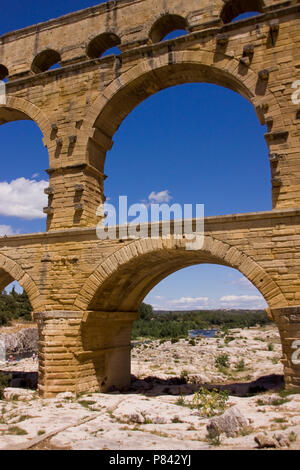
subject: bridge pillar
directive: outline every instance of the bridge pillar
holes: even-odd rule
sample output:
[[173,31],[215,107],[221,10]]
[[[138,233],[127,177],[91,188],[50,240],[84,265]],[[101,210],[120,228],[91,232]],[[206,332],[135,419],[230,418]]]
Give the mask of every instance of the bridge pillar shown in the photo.
[[122,390],[130,385],[130,368],[131,334],[133,321],[138,318],[138,312],[104,312],[90,311],[86,312],[74,311],[55,311],[51,312],[35,313],[34,317],[38,325],[39,331],[39,393],[45,397],[52,397],[62,392],[69,391],[77,393],[100,391],[105,392],[112,390]]
[[72,165],[65,167],[52,168],[47,171],[50,179],[49,186],[45,191],[48,196],[48,205],[43,209],[47,216],[47,231],[59,230],[77,227],[95,227],[101,218],[97,214],[97,210],[100,204],[104,202],[103,184],[106,177],[96,168],[91,165],[84,164]]
[[271,315],[278,327],[281,339],[283,356],[281,361],[284,366],[285,384],[286,388],[300,388],[300,306],[291,306],[272,310]]

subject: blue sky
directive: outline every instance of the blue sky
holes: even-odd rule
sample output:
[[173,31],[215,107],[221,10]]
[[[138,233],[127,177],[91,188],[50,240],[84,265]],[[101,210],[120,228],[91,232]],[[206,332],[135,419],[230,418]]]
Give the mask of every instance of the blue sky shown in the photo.
[[[201,203],[205,205],[205,216],[271,209],[270,173],[267,148],[264,138],[265,128],[260,125],[251,104],[234,92],[214,85],[200,84],[189,84],[170,88],[158,93],[141,104],[127,117],[114,137],[114,146],[107,156],[105,172],[108,176],[105,186],[105,193],[111,203],[117,203],[118,195],[127,195],[129,204],[144,201],[169,199],[173,203]],[[47,151],[43,146],[41,132],[33,122],[23,121],[0,126],[1,152],[3,156],[0,177],[0,234],[39,232],[45,230],[45,220],[41,211],[47,202],[42,190],[47,184],[47,175],[44,170],[48,167]],[[182,270],[170,276],[153,289],[146,299],[157,308],[173,309],[196,308],[257,308],[265,306],[265,302],[253,286],[237,270],[213,265],[199,265]],[[10,31],[100,3],[81,0],[66,1],[59,3],[33,0],[23,1],[12,0],[0,8],[0,35]]]

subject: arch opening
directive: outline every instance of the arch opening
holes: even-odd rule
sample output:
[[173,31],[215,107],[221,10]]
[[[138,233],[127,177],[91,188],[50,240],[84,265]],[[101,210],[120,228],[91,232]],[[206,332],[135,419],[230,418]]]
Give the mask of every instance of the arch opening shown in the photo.
[[[170,204],[204,203],[206,216],[247,212],[272,209],[270,175],[267,146],[264,137],[264,131],[257,119],[254,109],[245,99],[229,90],[210,84],[186,84],[164,90],[156,94],[137,107],[123,122],[114,138],[114,145],[107,158],[104,166],[107,177],[104,183],[104,195],[109,197],[110,203],[118,206],[118,198],[120,194],[127,194],[129,205],[141,201],[147,204],[158,202],[166,202]],[[223,197],[219,198],[215,190],[216,186]],[[257,192],[251,198],[253,184]],[[150,207],[147,212],[150,218]]]
[[5,379],[7,387],[13,387],[37,390],[38,382],[38,345],[39,337],[37,325],[33,320],[32,315],[33,308],[32,303],[33,296],[26,293],[31,292],[32,286],[26,285],[26,290],[14,279],[13,274],[0,267],[0,332],[1,336],[0,345],[0,373],[2,381]]
[[9,72],[7,68],[7,67],[2,64],[0,64],[0,81],[6,81],[7,78],[9,74]]
[[[237,92],[251,102],[253,96],[251,92],[242,82],[225,70],[221,70],[215,67],[197,63],[187,62],[182,63],[172,63],[171,65],[161,66],[155,69],[143,73],[135,79],[122,87],[110,97],[109,104],[99,110],[97,101],[95,102],[94,107],[91,111],[91,115],[93,120],[92,127],[96,129],[88,144],[88,151],[91,163],[95,164],[102,172],[104,168],[104,159],[105,155],[98,153],[99,146],[94,145],[99,137],[103,134],[111,139],[125,118],[132,111],[141,103],[151,96],[160,91],[176,85],[195,83],[207,83],[219,85]],[[103,144],[100,140],[99,144],[103,149]]]
[[116,55],[120,53],[120,49],[118,47],[121,43],[120,38],[116,34],[112,33],[102,33],[91,40],[87,47],[86,51],[88,58],[99,58],[105,55],[114,54]]
[[[182,278],[178,275],[192,269],[199,268],[203,269],[203,280],[209,269],[214,291],[220,279],[211,268],[233,271],[232,266],[241,273],[243,269],[239,263],[233,264],[214,253],[214,248],[196,253],[183,252],[178,245],[174,252],[166,246],[161,253],[157,248],[152,252],[144,243],[145,253],[137,255],[117,267],[102,284],[88,308],[90,317],[86,324],[84,347],[90,351],[92,338],[88,335],[97,328],[97,312],[109,312],[110,322],[116,315],[116,325],[120,326],[118,319],[139,308],[140,317],[133,326],[124,322],[122,341],[126,335],[133,334],[131,346],[132,387],[143,388],[143,383],[151,383],[155,387],[183,384],[191,388],[188,394],[193,393],[203,384],[203,379],[206,385],[218,383],[232,395],[245,396],[258,391],[284,388],[281,359],[281,343],[276,326],[267,317],[262,296],[272,305],[272,300],[268,295],[265,286],[271,281],[263,271],[249,282],[250,277],[240,276],[233,278],[243,286],[246,281],[252,292],[243,291],[243,295],[222,295],[217,305],[210,305],[200,281],[197,285],[197,290],[188,296],[186,291],[182,291]],[[179,298],[168,304],[168,308],[151,308],[150,297],[144,297],[150,293],[159,298],[156,302],[162,302],[162,289],[156,290],[159,286],[177,275],[179,279],[173,290]],[[117,260],[124,259],[120,249],[119,257],[112,257],[102,264],[102,276]],[[260,353],[265,355],[259,367],[255,367]],[[192,283],[188,277],[185,288],[191,293]],[[231,283],[224,287],[232,292]],[[130,251],[129,244],[126,251],[127,259]],[[170,394],[170,388],[160,392]],[[100,277],[94,275],[93,282]],[[209,368],[205,368],[203,364],[209,364]],[[249,305],[251,300],[256,302]],[[269,356],[264,353],[267,349]]]
[[[27,303],[26,305],[27,311],[22,313],[27,315],[27,320],[29,320],[28,314],[30,313],[39,306],[40,298],[39,290],[30,275],[23,270],[18,263],[5,255],[1,252],[0,269],[0,294],[4,292],[6,293],[15,292],[19,295],[24,294]],[[1,305],[0,311],[3,312],[3,309]],[[30,309],[28,309],[28,303],[30,303]]]
[[31,70],[36,74],[44,72],[52,68],[57,68],[59,65],[60,60],[61,62],[61,57],[59,53],[56,51],[52,49],[46,49],[38,54],[33,60]]
[[[160,42],[160,41],[177,37],[181,35],[186,34],[188,26],[186,19],[179,15],[173,14],[166,14],[157,20],[153,25],[150,31],[149,36],[151,42],[154,43]],[[172,33],[176,33],[172,37],[168,36]]]
[[[266,303],[257,289],[235,269],[212,264],[201,264],[180,270],[170,275],[156,285],[144,300],[139,309],[140,317],[133,325],[132,336],[131,363],[133,376],[139,378],[134,383],[142,388],[144,383],[151,383],[153,388],[160,386],[163,393],[170,393],[169,385],[181,383],[187,394],[193,393],[201,387],[205,381],[206,386],[218,383],[217,389],[226,390],[232,395],[245,396],[266,390],[283,388],[283,367],[280,361],[282,353],[280,337],[276,326],[268,317],[265,311]],[[257,366],[258,356],[261,360]],[[265,349],[269,352],[264,355]]]
[[0,179],[0,236],[11,235],[22,233],[40,232],[45,230],[45,222],[46,216],[43,212],[43,208],[47,206],[47,197],[44,193],[45,188],[49,185],[48,176],[44,170],[49,167],[47,150],[43,144],[41,131],[37,124],[27,115],[19,109],[0,106],[0,124],[6,124],[0,128],[2,151],[5,156],[1,161],[2,175]]
[[33,309],[27,294],[18,282],[14,280],[9,274],[2,270],[0,270],[0,278],[1,282],[0,291],[0,325],[5,326],[11,326],[12,322],[17,323],[18,327],[26,326],[26,325],[30,326],[30,322],[35,328],[35,324],[32,320],[32,313]]
[[255,16],[263,13],[263,0],[228,0],[225,4],[220,15],[222,20],[224,24],[244,19],[250,16]]

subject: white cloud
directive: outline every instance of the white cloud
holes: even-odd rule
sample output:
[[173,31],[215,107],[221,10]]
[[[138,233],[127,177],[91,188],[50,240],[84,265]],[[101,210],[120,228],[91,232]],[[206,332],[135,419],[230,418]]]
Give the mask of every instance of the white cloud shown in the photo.
[[220,298],[220,301],[227,302],[238,301],[242,302],[246,301],[259,300],[261,299],[261,296],[256,296],[242,295],[236,296],[238,295],[228,295]]
[[230,282],[230,283],[228,284],[237,286],[240,290],[256,290],[255,286],[245,277],[240,277],[242,278],[239,278]]
[[11,235],[15,234],[14,233],[14,232],[11,226],[7,225],[0,225],[0,236]]
[[30,220],[34,219],[38,219],[46,217],[42,210],[47,204],[47,197],[44,193],[44,188],[48,187],[48,182],[43,180],[39,181],[26,179],[22,177],[11,181],[12,182],[0,182],[0,215],[17,217]]
[[172,198],[172,197],[169,192],[169,190],[163,190],[165,191],[158,192],[152,191],[148,197],[148,199],[150,202],[151,203],[159,203],[157,204],[164,203],[169,203]]
[[158,298],[159,296],[154,297],[157,302],[151,302],[151,297],[145,299],[145,302],[152,304],[153,308],[157,310],[186,310],[193,309],[191,310],[203,309],[207,310],[214,309],[263,309],[268,306],[262,296],[258,295],[225,295],[218,299],[217,298],[201,297],[183,297],[176,299]]
[[[208,308],[209,297],[183,297],[176,299],[166,299],[163,297],[157,296],[153,298],[155,298],[161,302],[152,304],[153,308],[159,310],[178,310],[195,309]],[[151,301],[149,298],[148,302],[151,303]],[[147,304],[147,299],[145,301]]]
[[227,295],[220,298],[220,302],[223,307],[232,308],[250,308],[257,309],[266,308],[267,305],[264,299],[261,295]]
[[180,304],[191,304],[201,302],[206,302],[210,299],[207,297],[182,297],[178,299],[176,299],[171,301],[171,303]]

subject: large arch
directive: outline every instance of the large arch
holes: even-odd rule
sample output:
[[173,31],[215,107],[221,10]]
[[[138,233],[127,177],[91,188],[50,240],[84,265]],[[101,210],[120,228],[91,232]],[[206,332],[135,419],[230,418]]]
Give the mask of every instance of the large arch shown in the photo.
[[0,293],[4,290],[7,285],[16,280],[26,292],[33,308],[35,310],[39,308],[41,304],[41,298],[39,290],[36,284],[29,274],[23,270],[21,266],[15,261],[5,255],[0,253]]
[[244,69],[240,67],[239,61],[222,52],[214,53],[210,51],[203,50],[199,51],[171,51],[157,58],[149,57],[140,64],[121,75],[113,81],[99,97],[95,99],[87,111],[79,137],[79,149],[85,148],[87,161],[103,172],[105,161],[106,151],[111,149],[113,136],[125,118],[138,104],[159,91],[179,84],[200,82],[216,84],[230,89],[238,93],[252,103],[255,108],[261,124],[265,124],[265,117],[261,109],[262,105],[267,102],[269,110],[276,116],[276,120],[273,124],[273,128],[280,128],[283,124],[281,114],[276,112],[279,108],[276,98],[268,88],[261,90],[258,86],[260,79],[257,73],[248,66],[246,75]]
[[204,239],[202,250],[187,250],[185,239],[144,239],[133,241],[109,256],[90,276],[85,283],[75,302],[75,307],[82,309],[108,311],[137,311],[140,304],[145,297],[155,285],[172,273],[188,266],[204,263],[217,264],[235,268],[241,272],[262,294],[270,308],[278,308],[287,304],[287,300],[278,286],[263,268],[250,257],[236,248],[226,243],[207,235]]

